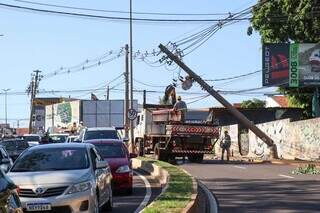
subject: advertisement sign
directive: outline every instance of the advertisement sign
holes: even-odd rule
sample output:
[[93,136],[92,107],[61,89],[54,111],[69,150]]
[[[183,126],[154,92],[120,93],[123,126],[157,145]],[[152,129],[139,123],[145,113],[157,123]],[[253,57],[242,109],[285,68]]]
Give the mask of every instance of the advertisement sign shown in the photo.
[[45,129],[45,106],[34,106],[34,127],[37,132],[43,132]]
[[80,111],[80,101],[72,101],[70,102],[66,102],[52,105],[46,106],[46,128],[53,127],[64,128],[68,128],[72,126],[73,122],[79,123]]
[[265,44],[263,47],[263,86],[274,86],[295,87],[320,86],[320,44],[306,43],[300,44]]

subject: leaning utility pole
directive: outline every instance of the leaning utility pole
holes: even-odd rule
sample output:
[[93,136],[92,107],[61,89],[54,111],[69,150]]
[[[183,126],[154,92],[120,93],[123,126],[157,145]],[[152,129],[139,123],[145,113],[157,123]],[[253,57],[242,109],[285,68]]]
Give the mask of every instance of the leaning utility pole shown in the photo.
[[127,43],[125,46],[125,71],[124,75],[125,79],[125,111],[124,120],[125,134],[125,138],[129,139],[129,122],[130,122],[128,117],[129,105],[129,47]]
[[241,123],[246,127],[252,131],[254,133],[270,148],[272,157],[277,159],[278,157],[276,145],[274,143],[272,139],[257,127],[240,112],[231,104],[223,97],[209,85],[198,75],[194,72],[186,65],[175,55],[167,49],[164,45],[160,44],[159,47],[161,50],[163,52],[173,61],[179,66],[195,81],[205,90],[217,100],[225,107],[229,110],[232,115],[236,117],[239,121]]
[[33,74],[32,79],[29,90],[30,90],[31,98],[30,114],[29,127],[29,132],[30,134],[33,133],[33,127],[32,122],[33,124],[34,107],[34,100],[38,91],[39,83],[40,79],[41,81],[41,76],[38,74],[42,72],[38,70],[35,70],[34,73],[36,74]]

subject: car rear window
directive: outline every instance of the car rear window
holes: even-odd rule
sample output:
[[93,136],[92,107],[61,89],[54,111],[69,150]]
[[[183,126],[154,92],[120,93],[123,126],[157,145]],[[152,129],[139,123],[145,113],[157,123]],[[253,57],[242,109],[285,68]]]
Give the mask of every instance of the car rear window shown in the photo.
[[34,141],[38,141],[39,142],[40,141],[40,137],[38,136],[24,136],[24,140],[28,142]]
[[84,169],[89,168],[89,162],[87,152],[85,148],[73,148],[67,147],[69,148],[46,148],[30,150],[24,152],[22,156],[20,156],[13,166],[10,172],[28,172],[45,171],[68,170],[73,170]]
[[8,151],[13,151],[18,149],[19,150],[23,150],[29,147],[28,143],[26,141],[22,140],[11,140],[9,141],[5,141],[1,142],[1,146],[2,144],[6,149]]
[[103,158],[124,158],[126,156],[122,145],[121,143],[119,144],[95,144],[95,146],[99,153]]
[[92,131],[88,131],[85,133],[84,140],[103,139],[119,139],[117,132],[118,131],[112,130],[94,130]]

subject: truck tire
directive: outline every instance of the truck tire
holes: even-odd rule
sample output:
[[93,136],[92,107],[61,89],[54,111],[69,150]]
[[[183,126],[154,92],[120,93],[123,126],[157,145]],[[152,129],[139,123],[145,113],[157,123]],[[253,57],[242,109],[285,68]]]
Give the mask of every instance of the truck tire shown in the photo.
[[162,151],[159,147],[159,143],[157,143],[156,145],[155,143],[154,152],[155,159],[162,161],[167,161],[168,159],[168,155]]
[[193,155],[189,155],[188,158],[190,162],[195,163],[201,163],[203,160],[204,155],[202,154],[195,154]]

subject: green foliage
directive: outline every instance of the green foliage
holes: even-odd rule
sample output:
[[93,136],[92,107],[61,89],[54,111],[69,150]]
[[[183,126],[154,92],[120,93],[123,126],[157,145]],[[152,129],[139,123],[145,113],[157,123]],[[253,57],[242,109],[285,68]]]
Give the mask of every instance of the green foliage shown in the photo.
[[255,99],[243,101],[241,104],[241,108],[264,108],[266,104],[265,101],[263,101],[259,99],[253,98]]
[[297,175],[306,174],[320,174],[320,170],[317,169],[315,164],[309,164],[303,167],[299,167],[291,172],[291,174],[299,174]]
[[[253,28],[260,33],[262,42],[263,43],[291,42],[302,43],[316,43],[320,42],[320,4],[319,0],[260,0],[260,5],[257,5],[253,10],[253,16],[251,23]],[[312,96],[305,94],[310,92],[309,88],[291,89],[286,88],[282,89],[283,93],[288,95],[290,105],[294,107],[301,107],[305,110],[305,114],[307,117],[311,117],[311,102]]]

